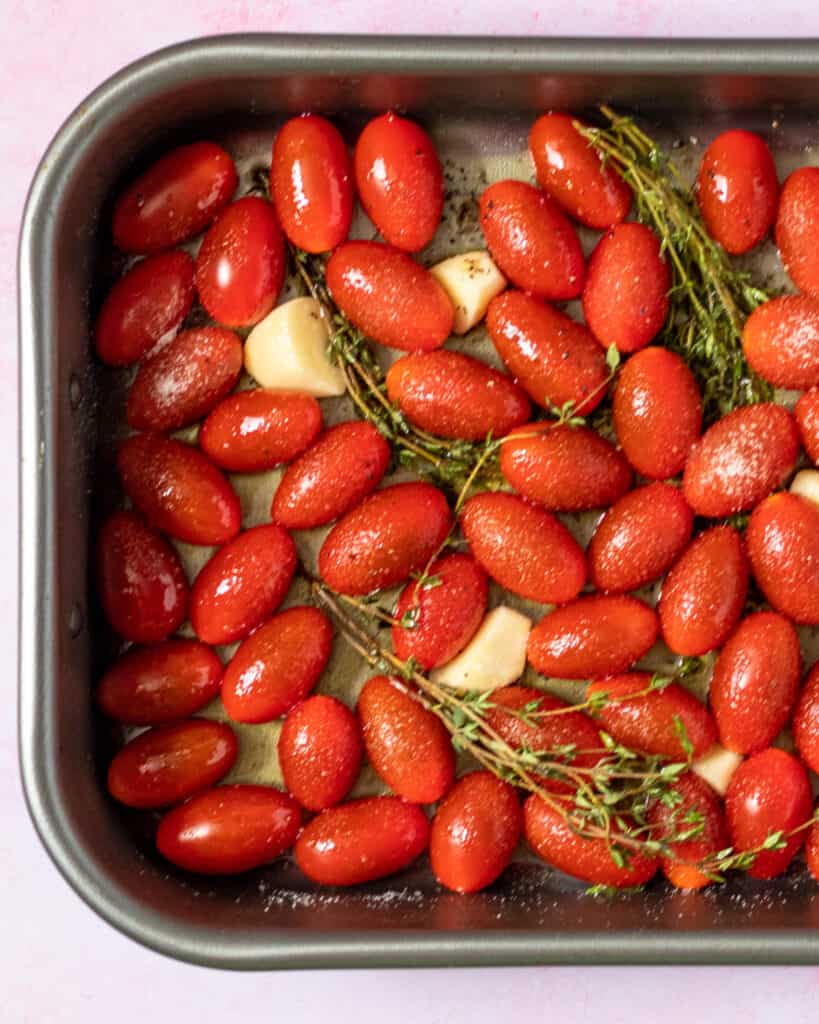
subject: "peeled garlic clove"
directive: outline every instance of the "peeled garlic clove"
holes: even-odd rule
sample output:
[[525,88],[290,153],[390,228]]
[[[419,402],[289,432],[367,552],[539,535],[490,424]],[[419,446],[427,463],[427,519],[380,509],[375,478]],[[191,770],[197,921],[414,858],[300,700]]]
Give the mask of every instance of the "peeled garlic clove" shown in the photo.
[[694,773],[712,786],[721,796],[725,795],[731,778],[743,759],[742,755],[726,749],[719,744],[715,744],[708,752],[701,757],[693,761],[691,768]]
[[806,469],[797,473],[790,486],[790,492],[798,495],[819,505],[819,470],[811,469]]
[[430,673],[433,682],[461,690],[489,691],[509,684],[520,678],[525,669],[527,641],[532,624],[529,618],[517,611],[505,606],[500,606],[489,612],[467,647],[452,660]]
[[454,334],[463,335],[482,320],[492,299],[505,289],[507,282],[487,252],[479,250],[453,256],[431,267],[430,272],[439,282],[447,293],[455,309],[453,328]]

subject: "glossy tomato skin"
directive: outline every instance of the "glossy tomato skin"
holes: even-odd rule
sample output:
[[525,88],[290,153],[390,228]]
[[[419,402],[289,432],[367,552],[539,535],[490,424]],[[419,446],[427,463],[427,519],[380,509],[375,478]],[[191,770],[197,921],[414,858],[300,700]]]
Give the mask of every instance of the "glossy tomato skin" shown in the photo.
[[148,809],[172,805],[216,784],[233,767],[238,751],[238,742],[232,729],[223,723],[201,719],[191,719],[187,721],[154,728],[140,734],[117,753],[109,768],[107,782],[109,792],[114,798],[130,807]]
[[322,424],[321,407],[315,398],[307,394],[278,392],[257,388],[238,392],[223,399],[210,413],[200,429],[199,443],[204,453],[217,465],[230,472],[251,473],[260,472],[291,461],[306,450],[319,434]]
[[617,501],[601,519],[587,550],[591,580],[597,590],[608,593],[624,593],[638,589],[658,579],[674,564],[690,540],[693,527],[693,513],[677,487],[661,482],[655,482],[629,492]]
[[338,886],[357,885],[393,874],[406,868],[425,850],[429,842],[429,825],[421,808],[393,796],[381,796],[352,801],[322,812],[304,828],[295,846],[295,861],[306,876],[319,884]]
[[658,608],[664,642],[673,652],[685,656],[698,656],[721,646],[739,621],[745,601],[749,580],[748,560],[742,539],[736,530],[726,525],[709,529],[694,539],[670,571],[664,582]]
[[801,442],[811,461],[815,464],[819,463],[819,387],[806,391],[799,399],[795,408],[795,416],[800,434]]
[[519,288],[549,301],[564,301],[580,295],[585,280],[585,267],[581,246],[574,228],[556,204],[543,192],[524,182],[505,180],[491,184],[480,197],[480,224],[492,257],[506,277]]
[[441,218],[444,193],[442,168],[432,141],[426,132],[414,122],[390,112],[373,119],[365,126],[356,144],[354,158],[356,186],[365,211],[388,243],[408,252],[417,252],[432,240]]
[[311,693],[322,674],[332,652],[333,632],[332,625],[325,615],[316,609],[308,606],[295,606],[277,614],[253,632],[242,642],[225,669],[221,694],[225,710],[234,721],[253,724],[271,721],[281,716]]
[[675,760],[687,760],[688,754],[678,732],[677,720],[681,723],[692,746],[694,759],[701,756],[717,741],[717,726],[706,705],[677,683],[673,682],[663,688],[644,693],[651,686],[652,674],[645,672],[633,672],[599,680],[591,684],[587,696],[603,692],[609,697],[599,714],[600,725],[617,740],[630,749],[663,756]]
[[659,630],[657,616],[653,609],[638,599],[628,596],[611,596],[594,595],[578,599],[553,611],[542,618],[530,633],[527,656],[535,670],[545,676],[570,679],[592,679],[626,671],[649,651],[657,639]]
[[772,607],[798,624],[811,625],[819,623],[819,507],[801,496],[783,492],[767,498],[752,513],[746,532],[746,541],[754,577]]
[[600,230],[608,229],[624,220],[630,209],[632,197],[630,188],[611,166],[604,167],[598,155],[577,130],[572,115],[560,113],[547,113],[538,118],[529,133],[529,146],[540,186],[572,217],[588,227]]
[[819,665],[815,664],[807,676],[804,687],[799,697],[792,725],[795,744],[801,760],[812,772],[819,772]]
[[238,497],[230,484],[220,472],[201,452],[189,445],[157,434],[148,433],[130,436],[121,446],[117,458],[118,469],[126,494],[149,522],[171,536],[192,544],[213,545],[225,543],[238,533],[241,523],[241,510]]
[[135,264],[111,289],[102,305],[95,324],[95,345],[98,356],[106,364],[119,367],[132,365],[144,357],[160,342],[178,329],[191,308],[194,297],[194,265],[190,256],[182,252],[168,252],[149,257]]
[[711,142],[703,156],[698,175],[695,193],[699,207],[709,233],[728,252],[736,255],[748,252],[764,239],[775,221],[778,195],[778,181],[775,163],[769,147],[757,134],[743,130],[731,130],[722,133]]
[[691,448],[701,433],[702,419],[702,404],[699,389],[691,371],[679,355],[659,347],[650,347],[640,351],[627,360],[620,372],[613,399],[613,421],[618,440],[629,463],[642,475],[655,480],[667,479],[682,471]]
[[659,863],[656,859],[637,854],[631,856],[627,867],[617,867],[604,840],[580,837],[570,827],[559,812],[548,805],[534,793],[524,802],[524,836],[534,852],[549,865],[588,883],[624,888],[642,885],[649,881],[656,873]]
[[289,796],[272,787],[252,785],[227,785],[208,790],[169,812],[161,821],[156,838],[158,850],[167,860],[184,869],[206,875],[224,875],[240,873],[262,865],[280,856],[295,843],[301,824],[301,812],[296,802]]
[[505,588],[522,597],[544,603],[563,603],[576,598],[585,583],[587,574],[586,560],[582,549],[564,524],[552,514],[516,495],[499,492],[484,492],[466,500],[461,515],[461,526],[474,557],[490,576]]
[[439,348],[453,331],[454,308],[446,292],[437,280],[408,254],[392,246],[372,241],[352,241],[343,244],[334,251],[326,266],[326,281],[333,298],[341,310],[354,325],[375,341],[385,346],[409,352],[428,351]]
[[632,479],[631,469],[620,451],[611,443],[589,428],[533,422],[512,432],[512,438],[501,447],[500,462],[502,474],[511,486],[526,498],[554,511],[574,512],[610,506],[629,490]]
[[811,875],[815,881],[819,881],[819,821],[817,821],[808,832],[808,837],[805,850],[807,867]]
[[223,328],[203,327],[184,331],[153,357],[141,364],[129,391],[127,403],[128,424],[136,430],[165,432],[179,429],[200,419],[229,394],[238,381],[242,366],[242,343],[237,335]]
[[421,571],[447,536],[451,523],[450,511],[442,492],[428,483],[405,483],[390,486],[367,497],[335,525],[325,540],[319,553],[318,565],[320,575],[333,590],[350,595],[365,594],[401,583],[413,573]]
[[191,623],[198,637],[205,642],[213,645],[228,644],[242,638],[273,614],[285,598],[296,570],[298,560],[294,543],[287,531],[277,524],[264,524],[245,530],[214,554],[198,574],[191,589],[190,612]]
[[487,327],[494,346],[507,368],[535,403],[544,408],[554,406],[560,408],[571,401],[579,416],[585,416],[595,409],[605,397],[608,372],[604,353],[586,326],[574,320],[555,307],[527,293],[510,288],[491,301],[487,314]]
[[692,772],[685,772],[672,788],[683,799],[673,809],[657,800],[649,810],[648,821],[656,830],[655,837],[667,841],[687,829],[685,818],[691,811],[701,815],[702,827],[700,833],[690,839],[672,843],[674,856],[661,858],[661,868],[664,875],[675,887],[683,889],[700,889],[711,883],[711,878],[694,866],[728,847],[730,843],[722,802],[716,792],[704,781]]
[[346,705],[331,696],[313,695],[294,707],[285,718],[278,742],[278,754],[285,786],[301,806],[311,811],[320,811],[337,804],[347,795],[358,777],[363,754],[363,744],[358,720]]
[[449,734],[440,719],[416,700],[406,685],[398,680],[384,676],[376,676],[369,680],[362,689],[357,706],[367,758],[372,767],[396,795],[412,803],[434,803],[443,797],[452,786],[455,776],[455,755]]
[[422,671],[428,671],[451,660],[469,643],[480,625],[486,610],[488,595],[487,575],[474,559],[467,554],[455,553],[438,559],[430,565],[429,577],[436,585],[427,586],[414,580],[404,588],[397,601],[394,616],[400,623],[406,619],[408,626],[392,626],[393,651],[402,660],[415,659]]
[[761,403],[738,408],[718,420],[692,447],[684,470],[683,489],[686,500],[697,514],[713,518],[723,517],[753,508],[772,491],[783,485],[793,469],[800,450],[798,431],[793,416],[781,406],[773,403]]
[[803,295],[788,295],[771,299],[757,307],[745,323],[742,336],[743,351],[749,364],[761,377],[777,387],[798,390],[804,390],[819,385],[819,299]]
[[206,234],[196,259],[196,285],[202,305],[213,319],[229,327],[249,326],[257,323],[271,312],[283,285],[286,268],[286,259],[283,235],[272,205],[258,196],[247,196],[234,202],[224,210]]
[[509,864],[521,834],[523,818],[517,794],[511,786],[488,771],[476,771],[463,776],[441,803],[432,822],[430,841],[430,859],[433,872],[438,881],[447,888],[460,893],[477,892],[492,884]]
[[374,425],[367,422],[355,420],[336,425],[323,432],[311,446],[288,467],[273,498],[270,517],[289,529],[309,529],[329,523],[347,513],[376,488],[386,472],[391,458],[390,446]]
[[331,250],[344,241],[349,231],[353,210],[352,170],[346,146],[338,130],[326,118],[313,114],[303,114],[287,121],[278,132],[273,147],[270,184],[271,194],[281,226],[290,241],[299,248],[311,253],[319,253]]
[[600,240],[590,258],[582,297],[584,317],[593,334],[606,349],[613,345],[622,353],[632,353],[647,346],[663,327],[669,310],[668,294],[671,284],[670,269],[660,250],[659,240],[652,230],[636,221],[617,225]]
[[819,231],[819,167],[804,167],[795,171],[786,179],[781,190],[775,226],[775,239],[784,268],[800,291],[815,298],[819,298],[819,253],[816,246],[816,238]]
[[[739,851],[755,848],[772,832],[782,830],[789,833],[811,817],[812,801],[810,784],[806,770],[795,757],[778,748],[769,748],[751,756],[741,763],[732,776],[725,798],[726,813],[732,845]],[[759,879],[769,879],[783,873],[806,839],[806,830],[789,838],[784,849],[761,852],[747,872],[750,876]]]
[[753,753],[768,747],[789,721],[798,693],[801,676],[801,656],[799,638],[793,625],[784,617],[774,612],[763,611],[749,616],[742,621],[723,647],[715,666],[709,692],[709,700],[718,725],[720,742],[728,749],[744,754]]
[[107,717],[134,726],[164,725],[190,717],[218,696],[223,672],[220,660],[210,648],[196,640],[172,639],[155,646],[131,648],[108,669],[96,690],[95,697],[97,705]]
[[386,381],[388,396],[400,409],[411,423],[434,435],[454,439],[483,440],[490,434],[495,438],[500,437],[529,420],[531,408],[527,395],[511,378],[469,355],[443,349],[436,351],[405,356],[393,363],[387,374]]
[[127,510],[112,513],[100,530],[97,548],[97,568],[98,590],[104,613],[114,630],[125,639],[140,644],[158,643],[174,633],[184,622],[188,598],[188,584],[178,555],[163,537],[150,528],[138,515]]
[[204,229],[230,200],[238,183],[238,176],[232,159],[226,151],[214,143],[205,141],[179,147],[166,154],[135,179],[117,199],[114,209],[112,227],[114,242],[123,252],[145,254],[167,249],[194,236]]

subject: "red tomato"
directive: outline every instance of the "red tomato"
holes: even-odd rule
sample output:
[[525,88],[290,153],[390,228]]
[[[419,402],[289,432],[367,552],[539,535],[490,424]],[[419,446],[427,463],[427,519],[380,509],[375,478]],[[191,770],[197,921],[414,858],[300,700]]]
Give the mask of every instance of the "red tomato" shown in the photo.
[[112,366],[129,366],[139,361],[162,340],[175,333],[190,310],[194,296],[194,265],[190,256],[182,252],[169,252],[150,257],[135,264],[110,290],[99,312],[95,327],[95,341],[97,354],[102,361]]
[[155,434],[138,434],[130,437],[120,447],[117,463],[123,486],[129,498],[148,521],[171,536],[192,544],[211,545],[225,543],[238,533],[241,523],[241,510],[238,497],[230,484],[205,456],[192,446]]
[[367,757],[372,767],[396,795],[413,803],[433,803],[441,799],[452,786],[455,776],[455,756],[449,733],[439,718],[416,700],[404,684],[386,676],[377,676],[367,681],[360,694],[357,707]]
[[237,186],[238,178],[233,161],[226,151],[213,142],[199,142],[176,148],[162,157],[132,182],[118,198],[114,208],[112,227],[114,242],[121,250],[131,253],[147,253],[169,248],[194,236],[204,229],[229,201]]
[[651,685],[652,674],[645,672],[635,672],[600,680],[590,685],[587,696],[604,692],[609,699],[599,712],[598,719],[604,729],[619,742],[630,749],[663,756],[675,760],[686,760],[689,756],[679,730],[683,729],[693,748],[692,758],[701,757],[717,740],[717,726],[707,707],[681,685],[672,682],[664,688],[644,693]]
[[135,808],[158,808],[180,802],[195,793],[215,785],[233,766],[238,752],[238,742],[232,729],[223,723],[198,719],[153,728],[140,734],[117,753],[109,768],[107,782],[109,792],[118,801]]
[[819,388],[814,388],[800,396],[795,408],[795,416],[799,430],[802,444],[809,457],[814,464],[819,463]]
[[535,670],[545,676],[570,679],[589,679],[626,671],[649,651],[657,639],[658,623],[655,611],[638,599],[628,596],[606,596],[594,595],[576,600],[555,610],[543,617],[530,633],[527,655]]
[[582,549],[564,524],[553,515],[515,495],[498,492],[484,492],[466,500],[461,515],[462,529],[475,559],[501,585],[519,596],[544,603],[563,603],[576,597],[586,581],[586,561]]
[[431,241],[440,222],[444,195],[443,172],[433,143],[425,131],[413,122],[391,112],[372,119],[364,128],[355,146],[354,163],[357,189],[364,209],[388,243],[408,252],[419,251]]
[[390,463],[391,453],[389,444],[371,423],[356,420],[336,425],[323,432],[313,444],[287,468],[274,496],[271,509],[272,518],[289,529],[309,529],[325,525],[350,511],[378,486]]
[[806,858],[807,866],[814,880],[819,881],[819,818],[809,831],[806,846]]
[[681,357],[663,348],[651,347],[637,353],[629,359],[621,369],[613,400],[613,421],[618,440],[630,464],[641,474],[651,479],[667,479],[682,471],[691,448],[701,433],[702,405],[699,389],[692,373]]
[[538,183],[568,213],[586,226],[600,230],[610,228],[624,220],[630,209],[632,197],[630,188],[611,166],[604,167],[599,156],[574,126],[575,119],[570,115],[561,113],[549,113],[541,116],[534,124],[529,135],[529,148],[534,162]]
[[345,886],[361,884],[393,874],[407,868],[426,848],[429,841],[429,825],[422,809],[391,795],[357,800],[323,811],[304,828],[295,846],[295,861],[307,877],[322,885]]
[[395,626],[391,629],[394,653],[405,662],[412,656],[424,672],[451,660],[468,644],[480,625],[486,610],[488,591],[486,574],[473,558],[465,554],[449,554],[435,561],[430,567],[428,583],[410,582],[398,598],[395,610],[395,619],[409,623],[406,627]]
[[331,654],[333,638],[332,625],[324,614],[310,606],[295,606],[275,615],[244,640],[225,669],[222,687],[222,701],[229,716],[235,721],[254,724],[270,721],[280,717],[312,691],[322,674]]
[[741,130],[731,130],[722,133],[713,140],[704,154],[699,171],[695,193],[702,217],[710,234],[731,254],[741,254],[750,251],[764,239],[775,221],[778,195],[777,173],[773,157],[766,143],[756,134]]
[[701,832],[690,839],[671,843],[674,856],[661,858],[661,867],[664,875],[675,887],[683,889],[698,889],[710,884],[711,879],[695,866],[729,846],[728,831],[721,800],[709,785],[692,772],[681,775],[673,789],[683,799],[671,808],[658,799],[649,809],[648,820],[655,830],[651,837],[668,842],[675,836],[688,830],[694,824],[686,822],[686,816],[692,812],[700,815],[702,822]]
[[488,771],[475,771],[461,778],[440,805],[432,823],[430,839],[430,858],[432,870],[438,881],[447,888],[460,893],[476,892],[492,884],[509,864],[521,834],[523,818],[517,794],[513,788]]
[[132,511],[121,511],[111,514],[100,530],[97,552],[99,597],[106,617],[116,632],[125,639],[136,643],[151,644],[160,642],[178,629],[184,621],[188,596],[188,586],[182,566],[175,551],[160,535],[150,528]]
[[747,320],[742,335],[743,350],[749,364],[761,377],[777,387],[802,390],[819,384],[819,299],[797,295],[788,295],[769,300],[758,307]]
[[587,328],[561,311],[529,294],[511,289],[492,299],[487,314],[487,327],[494,346],[509,371],[537,404],[544,408],[561,407],[568,402],[573,403],[578,415],[585,416],[595,409],[605,397],[608,377],[605,354]]
[[370,495],[335,525],[325,540],[319,553],[318,564],[320,575],[333,590],[346,594],[365,594],[401,583],[413,573],[421,571],[447,537],[451,523],[450,511],[442,492],[428,483],[413,482],[394,485]]
[[105,673],[96,691],[96,702],[102,712],[110,718],[135,726],[161,725],[187,718],[212,701],[219,693],[223,669],[219,658],[205,645],[195,640],[177,639],[167,641],[156,646],[130,649]]
[[491,433],[493,437],[502,436],[529,419],[531,406],[523,390],[506,375],[467,355],[454,351],[442,350],[406,356],[393,363],[387,374],[386,381],[388,396],[400,409],[411,423],[430,433],[441,437],[469,440],[482,440]]
[[286,260],[283,236],[272,205],[259,197],[247,196],[234,202],[223,211],[204,237],[196,262],[196,285],[202,305],[214,320],[232,327],[250,326],[262,320],[273,308],[283,285],[286,268]]
[[[797,759],[782,750],[770,748],[753,755],[741,763],[732,776],[725,798],[727,819],[732,844],[738,852],[752,849],[763,843],[768,835],[781,830],[787,833],[803,824],[811,817],[812,807],[811,789],[807,773]],[[748,871],[749,876],[760,879],[770,879],[784,872],[795,855],[805,842],[807,833],[803,830],[788,839],[784,850],[761,851]]]
[[452,332],[454,313],[453,305],[446,292],[436,279],[409,255],[394,247],[373,241],[353,241],[342,244],[334,252],[326,265],[326,281],[333,298],[346,317],[367,336],[385,346],[405,351],[427,351],[439,348]]
[[286,235],[294,245],[310,253],[330,251],[345,240],[349,231],[353,209],[353,188],[350,162],[346,146],[338,130],[326,119],[314,114],[304,114],[286,122],[278,132],[273,147],[270,187],[279,220]]
[[127,405],[127,422],[136,430],[172,431],[198,421],[234,388],[241,372],[243,357],[241,340],[233,332],[217,327],[204,327],[184,331],[153,357],[141,365],[129,391]]
[[620,352],[631,353],[643,348],[651,342],[664,325],[669,309],[668,293],[672,283],[669,267],[661,252],[659,239],[651,229],[635,221],[618,225],[602,237],[591,255],[582,297],[584,317],[593,334],[606,349],[613,344]]
[[819,506],[797,494],[781,493],[764,500],[752,513],[746,533],[746,540],[753,574],[769,603],[777,610],[798,624],[811,625],[819,623]]
[[816,245],[816,238],[819,231],[819,167],[803,167],[793,172],[784,182],[780,195],[775,227],[775,239],[784,268],[798,289],[815,298],[819,298],[819,252]]
[[808,675],[797,705],[792,724],[794,739],[800,758],[811,771],[819,773],[819,662],[813,666]]
[[296,570],[298,561],[295,546],[286,530],[274,523],[246,529],[214,554],[197,575],[191,591],[190,621],[198,637],[207,643],[217,645],[231,643],[242,638],[273,614],[285,598]]
[[519,288],[550,301],[562,301],[580,296],[585,276],[584,258],[578,237],[573,227],[557,205],[546,194],[526,183],[509,179],[491,184],[480,197],[480,224],[492,256],[505,276]]
[[217,875],[240,873],[262,865],[278,857],[294,844],[301,824],[301,812],[295,801],[287,795],[271,787],[251,785],[230,785],[215,788],[199,795],[168,813],[161,821],[156,837],[157,848],[166,859],[184,869],[202,874]]
[[726,643],[716,663],[709,691],[709,700],[719,728],[720,741],[726,748],[744,754],[752,753],[768,747],[789,721],[798,693],[801,675],[801,655],[798,635],[791,622],[776,613],[764,611],[746,617]]
[[706,531],[694,539],[665,578],[658,607],[663,639],[672,652],[685,656],[698,656],[721,646],[739,621],[745,602],[749,579],[749,566],[742,539],[735,529],[720,525]]
[[278,742],[278,754],[285,786],[301,805],[310,811],[321,811],[340,802],[348,793],[357,779],[363,755],[363,746],[359,724],[354,714],[340,701],[326,695],[314,695],[296,706],[285,718]]
[[686,500],[697,514],[715,519],[751,509],[772,491],[782,486],[792,471],[800,450],[798,432],[793,416],[781,406],[773,403],[761,403],[737,408],[716,422],[691,449],[684,471],[683,490]]
[[660,578],[676,561],[690,540],[693,527],[693,513],[677,488],[665,483],[656,482],[631,491],[618,500],[601,520],[588,547],[590,578],[596,589],[610,593],[623,593],[638,589]]
[[[617,867],[605,839],[580,837],[571,827],[560,812],[548,805],[538,795],[531,795],[524,804],[524,835],[535,853],[550,866],[589,883],[624,888],[642,885],[650,880],[658,869],[658,861],[639,853],[631,854],[627,866]],[[619,835],[615,829],[612,838],[616,843]]]
[[319,434],[322,423],[321,407],[315,398],[307,394],[278,392],[256,388],[240,391],[227,397],[215,407],[203,424],[199,436],[199,443],[204,453],[217,465],[230,472],[249,473],[260,472],[291,461],[306,450]]
[[512,432],[511,439],[501,447],[500,464],[502,473],[511,486],[525,497],[555,511],[579,511],[610,506],[628,491],[632,480],[631,470],[621,452],[591,429],[566,425],[557,426],[548,422],[528,424]]

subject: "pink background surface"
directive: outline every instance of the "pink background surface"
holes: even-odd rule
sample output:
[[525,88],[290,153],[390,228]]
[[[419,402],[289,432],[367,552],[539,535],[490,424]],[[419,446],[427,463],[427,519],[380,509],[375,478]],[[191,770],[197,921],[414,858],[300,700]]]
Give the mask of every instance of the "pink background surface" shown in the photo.
[[517,0],[452,0],[448,5],[426,0],[300,0],[142,0],[138,4],[89,0],[0,0],[0,380],[5,383],[0,419],[0,523],[0,649],[7,651],[6,712],[0,715],[0,1021],[45,1024],[115,1019],[119,1022],[219,1020],[224,1013],[242,1020],[414,1021],[481,1024],[498,1018],[597,1021],[605,1014],[608,1024],[662,1020],[667,1024],[699,1020],[815,1022],[819,990],[819,969],[589,969],[549,968],[484,970],[290,973],[285,975],[231,975],[177,964],[137,947],[97,919],[58,877],[35,838],[22,801],[16,763],[15,702],[17,502],[16,481],[16,381],[15,262],[19,215],[36,162],[64,117],[99,82],[122,65],[158,47],[199,35],[236,31],[308,31],[645,36],[819,36],[819,8],[802,0],[773,0],[758,4],[742,0],[581,0],[541,0],[537,7]]

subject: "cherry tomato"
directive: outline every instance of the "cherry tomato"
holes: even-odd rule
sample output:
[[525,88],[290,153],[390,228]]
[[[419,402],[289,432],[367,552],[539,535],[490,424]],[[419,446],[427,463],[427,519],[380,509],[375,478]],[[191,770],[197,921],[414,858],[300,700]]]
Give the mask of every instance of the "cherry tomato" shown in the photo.
[[192,544],[213,545],[227,542],[238,533],[241,523],[241,512],[239,500],[231,485],[203,454],[191,446],[156,434],[139,434],[131,437],[120,447],[117,463],[123,486],[129,498],[150,523],[172,536]]
[[106,617],[116,632],[125,639],[135,643],[150,644],[160,642],[176,631],[184,621],[188,596],[187,580],[177,554],[164,538],[146,525],[137,514],[127,511],[112,513],[100,530],[97,553],[99,597]]
[[176,332],[191,308],[194,296],[194,265],[190,256],[182,252],[169,252],[150,257],[135,264],[112,288],[101,307],[95,326],[95,342],[97,354],[102,361],[112,366],[129,366],[139,361],[161,341]]
[[314,114],[304,114],[286,121],[274,140],[271,173],[271,193],[282,228],[291,242],[299,248],[311,253],[318,253],[332,250],[346,239],[351,223],[353,208],[353,189],[351,168],[346,146],[338,130],[326,119]]
[[271,514],[273,519],[289,529],[310,529],[327,524],[347,513],[376,488],[385,474],[391,459],[390,446],[376,428],[368,422],[355,420],[336,425],[323,432],[313,444],[287,468],[273,499]]
[[392,246],[370,241],[352,241],[343,244],[334,251],[326,266],[326,281],[333,298],[346,317],[366,335],[382,345],[405,351],[429,351],[440,347],[452,332],[454,313],[453,305],[442,285],[422,266],[406,253]]
[[[682,799],[672,808],[658,799],[649,810],[648,819],[655,830],[653,837],[670,843],[674,855],[661,858],[661,868],[666,878],[675,886],[682,889],[699,889],[711,883],[712,879],[695,866],[713,856],[730,845],[727,826],[721,800],[717,794],[707,783],[691,772],[686,772],[675,783],[673,789]],[[685,819],[692,813],[699,815],[702,827],[697,835],[689,839],[675,842],[670,841],[692,826]]]
[[746,533],[746,540],[753,574],[766,598],[775,609],[798,624],[812,625],[819,623],[819,506],[797,494],[781,493],[767,498],[752,513]]
[[544,408],[561,407],[571,401],[578,415],[585,416],[595,409],[605,397],[608,374],[604,353],[586,326],[572,319],[555,307],[521,291],[511,289],[492,299],[487,314],[487,328],[496,350],[508,369],[534,402]]
[[819,386],[803,394],[799,399],[795,408],[795,416],[799,430],[802,444],[809,457],[814,464],[819,463]]
[[129,649],[104,675],[96,691],[96,702],[102,712],[110,718],[135,726],[162,725],[188,718],[209,703],[218,695],[223,672],[220,660],[207,646],[195,640],[173,639],[155,646]]
[[815,298],[819,298],[819,252],[816,245],[816,238],[819,231],[819,167],[803,167],[793,172],[784,182],[780,195],[775,227],[775,239],[784,268],[798,289]]
[[231,327],[249,326],[257,323],[271,312],[284,282],[286,263],[283,235],[272,205],[259,197],[247,196],[228,205],[205,235],[196,260],[196,285],[202,305],[214,320]]
[[271,721],[280,717],[296,704],[307,697],[316,685],[330,657],[333,639],[332,625],[324,614],[311,606],[295,606],[275,615],[244,640],[225,669],[222,687],[222,701],[229,716],[235,721],[254,724]]
[[813,666],[808,675],[803,689],[799,698],[792,725],[794,739],[800,758],[811,771],[819,773],[819,662]]
[[491,185],[482,192],[480,203],[480,224],[492,256],[505,276],[519,288],[550,301],[562,301],[578,297],[584,285],[585,271],[583,255],[579,240],[574,228],[556,204],[546,194],[526,183],[512,180],[504,180]]
[[431,241],[440,222],[444,199],[443,173],[433,142],[422,128],[412,121],[391,112],[370,120],[360,135],[355,148],[354,163],[357,189],[365,211],[388,243],[408,252],[417,252]]
[[217,787],[199,795],[169,812],[161,821],[156,837],[157,848],[165,858],[179,867],[193,872],[210,875],[222,875],[239,873],[261,866],[278,857],[295,843],[301,823],[301,812],[295,801],[289,796],[271,787],[251,785],[230,785]]
[[819,881],[819,818],[809,831],[806,846],[806,858],[807,866],[814,880]]
[[747,320],[742,335],[743,350],[749,364],[761,377],[777,387],[802,390],[819,384],[819,299],[798,295],[788,295],[769,300],[758,307]]

